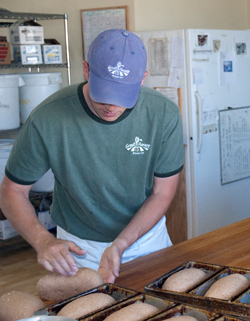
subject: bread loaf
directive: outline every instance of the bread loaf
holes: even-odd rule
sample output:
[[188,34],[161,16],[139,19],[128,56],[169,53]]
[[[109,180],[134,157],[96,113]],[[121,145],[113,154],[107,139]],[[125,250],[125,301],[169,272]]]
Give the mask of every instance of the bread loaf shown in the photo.
[[162,289],[177,292],[185,292],[191,288],[197,285],[204,280],[207,276],[206,274],[203,270],[195,268],[186,268],[188,269],[181,270],[173,274],[168,278],[167,278],[162,287]]
[[38,282],[36,287],[39,295],[42,299],[52,301],[60,301],[88,290],[103,284],[103,280],[100,274],[96,271],[92,269],[88,268],[80,268],[74,276],[62,276],[55,273],[51,273],[41,278]]
[[194,318],[189,316],[190,315],[178,315],[177,317],[173,317],[169,319],[165,319],[161,321],[198,321],[198,320]]
[[154,306],[150,304],[139,302],[132,304],[125,307],[113,313],[103,320],[106,321],[134,321],[141,320],[148,317],[153,315],[159,312],[159,309]]
[[103,293],[94,293],[92,294],[86,295],[77,299],[74,300],[69,303],[62,308],[57,315],[75,319],[77,319],[92,312],[94,312],[100,309],[115,303],[115,301],[113,297],[107,294]]
[[31,294],[25,292],[19,291],[13,291],[0,296],[0,321],[14,321],[31,317],[33,316],[34,312],[45,307],[44,303],[37,297]]
[[164,321],[199,321],[195,318],[190,316],[178,316],[174,317],[170,317],[172,318],[161,320]]
[[238,273],[234,273],[226,276],[219,279],[214,283],[212,285],[208,290],[204,296],[227,300],[233,297],[241,292],[247,288],[250,284],[250,283],[247,278],[243,275]]

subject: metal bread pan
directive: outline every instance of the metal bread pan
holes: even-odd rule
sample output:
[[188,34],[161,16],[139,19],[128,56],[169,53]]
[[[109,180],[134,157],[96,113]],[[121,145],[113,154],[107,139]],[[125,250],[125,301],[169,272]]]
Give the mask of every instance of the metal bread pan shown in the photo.
[[173,317],[180,316],[191,316],[195,318],[200,321],[212,321],[217,320],[217,319],[220,315],[203,309],[199,309],[188,305],[177,305],[177,306],[157,315],[157,316],[147,319],[147,321],[159,321],[166,320]]
[[240,293],[233,297],[228,300],[217,299],[210,297],[205,297],[205,294],[210,287],[217,281],[222,278],[226,276],[234,273],[238,273],[244,275],[250,282],[250,270],[243,269],[231,267],[227,267],[219,273],[207,281],[190,292],[191,295],[202,298],[207,301],[208,305],[208,309],[223,314],[228,314],[239,317],[250,316],[250,303],[244,303],[242,298],[243,298],[245,294],[245,299],[246,301],[248,291],[250,291],[249,287]]
[[[186,262],[167,273],[146,285],[144,289],[148,291],[155,290],[164,291],[166,290],[162,290],[162,287],[167,278],[179,271],[182,270],[190,268],[195,268],[200,269],[205,272],[207,276],[206,280],[213,276],[220,271],[225,268],[225,266],[212,264],[205,263],[194,261],[188,261]],[[196,287],[193,286],[193,287],[189,289],[186,291],[187,293]]]
[[119,303],[129,298],[137,295],[138,291],[133,290],[107,283],[77,295],[69,298],[60,302],[47,306],[44,308],[37,311],[36,314],[40,314],[39,313],[43,314],[45,313],[50,316],[57,315],[57,314],[64,306],[73,301],[83,296],[84,296],[95,293],[102,293],[107,294],[112,296],[116,302],[115,304]]
[[188,261],[181,265],[148,284],[144,288],[146,293],[153,294],[163,298],[180,303],[185,304],[190,304],[197,307],[202,308],[207,308],[208,302],[203,298],[190,294],[195,287],[190,288],[185,292],[178,292],[163,290],[162,287],[166,279],[175,273],[181,270],[187,269],[192,267],[194,268],[201,269],[207,274],[207,278],[197,285],[198,286],[202,284],[211,278],[216,275],[225,268],[225,266],[205,263],[193,261]]
[[102,321],[111,314],[127,306],[138,302],[142,302],[150,304],[158,308],[160,310],[156,314],[160,313],[169,309],[175,306],[176,305],[175,303],[152,295],[148,295],[144,293],[142,293],[129,299],[109,308],[85,318],[81,318],[78,320],[83,321]]

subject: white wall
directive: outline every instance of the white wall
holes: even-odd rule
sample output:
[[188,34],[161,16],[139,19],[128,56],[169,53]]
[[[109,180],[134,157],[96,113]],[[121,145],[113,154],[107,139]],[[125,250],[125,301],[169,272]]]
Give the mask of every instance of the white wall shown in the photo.
[[171,29],[195,28],[212,29],[247,29],[247,11],[250,1],[248,0],[153,0],[134,0],[135,20],[135,31],[142,31],[158,30]]

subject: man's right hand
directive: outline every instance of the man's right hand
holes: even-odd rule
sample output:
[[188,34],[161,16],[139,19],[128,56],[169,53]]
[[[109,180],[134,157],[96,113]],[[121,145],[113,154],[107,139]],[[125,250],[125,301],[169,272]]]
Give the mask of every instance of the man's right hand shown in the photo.
[[37,252],[37,259],[40,264],[49,271],[52,272],[58,273],[64,276],[70,276],[75,275],[78,270],[75,260],[70,252],[72,252],[78,255],[82,255],[86,254],[86,251],[78,246],[73,242],[60,239],[58,239],[54,238],[50,238],[41,244],[36,248]]

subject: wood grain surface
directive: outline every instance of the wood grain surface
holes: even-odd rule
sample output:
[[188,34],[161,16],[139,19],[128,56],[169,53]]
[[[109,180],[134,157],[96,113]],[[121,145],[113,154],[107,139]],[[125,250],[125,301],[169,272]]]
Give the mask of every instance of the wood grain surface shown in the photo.
[[[250,218],[244,220],[214,231],[180,243],[154,253],[124,264],[121,267],[120,275],[116,282],[117,285],[136,290],[143,291],[145,285],[189,260],[193,260],[206,263],[220,264],[234,267],[250,269]],[[24,241],[18,236],[15,243],[13,239],[8,243],[0,242],[0,295],[15,290],[22,291],[37,295],[36,288],[36,282],[48,272],[36,262],[36,252]],[[45,302],[46,305],[51,302]]]

